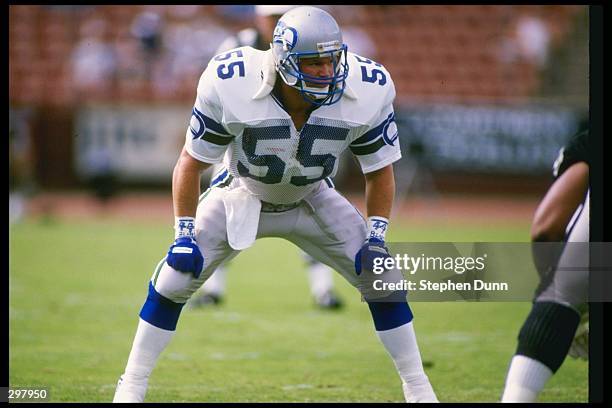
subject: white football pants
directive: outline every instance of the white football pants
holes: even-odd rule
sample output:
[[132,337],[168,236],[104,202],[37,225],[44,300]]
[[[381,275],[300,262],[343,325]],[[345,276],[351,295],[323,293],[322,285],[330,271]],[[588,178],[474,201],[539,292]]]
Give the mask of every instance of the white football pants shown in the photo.
[[[322,181],[317,188],[305,198],[297,208],[283,212],[271,213],[261,212],[256,239],[267,237],[279,237],[284,238],[295,244],[314,258],[336,270],[353,286],[359,288],[359,278],[355,272],[354,261],[356,254],[365,241],[366,231],[366,222],[361,214],[342,195]],[[227,188],[212,187],[198,205],[196,217],[196,226],[197,242],[205,259],[203,271],[197,280],[192,274],[179,272],[170,267],[166,262],[160,262],[151,280],[157,292],[176,303],[185,303],[198,288],[207,280],[220,264],[240,253],[230,247],[227,241],[226,224],[226,215],[222,197],[232,188],[233,183]],[[389,293],[376,292],[369,294],[370,298],[380,298]]]

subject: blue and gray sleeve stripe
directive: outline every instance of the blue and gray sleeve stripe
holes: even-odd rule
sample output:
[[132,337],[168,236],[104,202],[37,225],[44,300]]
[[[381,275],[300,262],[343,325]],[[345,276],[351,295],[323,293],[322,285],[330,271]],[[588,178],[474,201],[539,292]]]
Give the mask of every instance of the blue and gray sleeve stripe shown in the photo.
[[223,127],[222,125],[217,122],[213,119],[207,116],[194,107],[192,112],[200,119],[201,119],[205,126],[206,131],[204,133],[201,137],[201,139],[214,144],[219,145],[226,145],[230,143],[233,138]]
[[194,113],[204,121],[206,128],[220,135],[227,136],[231,135],[224,129],[222,125],[217,122],[213,119],[207,116],[194,107]]
[[393,117],[393,112],[387,116],[387,118],[374,128],[370,130],[350,144],[349,149],[356,155],[367,155],[375,152],[385,145],[385,142],[382,136],[386,126]]
[[356,155],[366,155],[371,154],[376,152],[385,145],[385,141],[381,137],[373,143],[367,145],[361,146],[349,146],[350,150]]

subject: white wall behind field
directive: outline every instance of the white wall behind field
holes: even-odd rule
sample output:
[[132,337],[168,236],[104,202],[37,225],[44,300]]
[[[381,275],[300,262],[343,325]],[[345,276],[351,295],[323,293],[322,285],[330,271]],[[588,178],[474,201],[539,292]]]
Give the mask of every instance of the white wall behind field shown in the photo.
[[121,180],[133,182],[161,181],[169,180],[183,144],[189,121],[190,106],[161,106],[153,107],[144,105],[127,107],[105,106],[94,106],[81,109],[76,116],[75,132],[76,136],[74,158],[76,171],[83,177],[112,168]]

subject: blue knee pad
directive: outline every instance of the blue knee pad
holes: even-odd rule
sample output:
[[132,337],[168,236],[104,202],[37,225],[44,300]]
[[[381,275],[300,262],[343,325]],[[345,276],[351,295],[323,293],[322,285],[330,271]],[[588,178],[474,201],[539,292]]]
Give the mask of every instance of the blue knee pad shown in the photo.
[[[401,301],[388,301],[380,300],[376,302],[368,302],[368,306],[372,315],[375,327],[377,331],[389,330],[403,325],[412,321],[413,319],[413,314],[408,304],[405,300]],[[405,292],[403,292],[403,299],[405,299]],[[393,294],[394,298],[398,295],[397,294]]]
[[140,318],[157,327],[162,329],[174,331],[175,330],[182,309],[185,304],[183,303],[176,303],[158,293],[151,282],[149,282],[148,296],[139,314]]

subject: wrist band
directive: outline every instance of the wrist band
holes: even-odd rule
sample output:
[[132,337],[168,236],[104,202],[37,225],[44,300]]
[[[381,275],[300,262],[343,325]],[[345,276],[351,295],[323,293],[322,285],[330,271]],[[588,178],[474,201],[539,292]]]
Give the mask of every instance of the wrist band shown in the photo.
[[187,236],[190,237],[195,238],[195,217],[188,217],[175,217],[175,239],[181,237]]
[[367,224],[367,239],[375,238],[385,242],[385,237],[389,222],[387,218],[379,216],[372,216],[368,217]]

